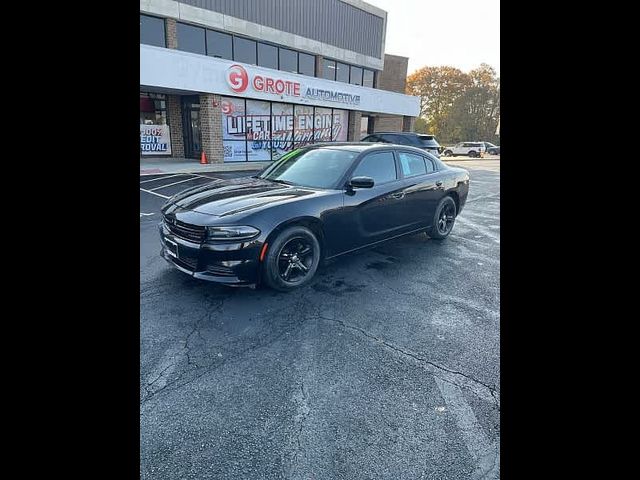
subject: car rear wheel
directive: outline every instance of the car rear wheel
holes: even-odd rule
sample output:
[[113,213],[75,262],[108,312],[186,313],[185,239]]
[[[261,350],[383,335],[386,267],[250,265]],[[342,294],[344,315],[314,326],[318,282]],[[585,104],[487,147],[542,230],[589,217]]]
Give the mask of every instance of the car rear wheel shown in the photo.
[[448,157],[453,156],[453,152],[450,150],[445,150],[444,153],[444,155]]
[[456,205],[452,197],[446,195],[439,203],[436,209],[435,215],[431,227],[427,232],[430,237],[436,239],[445,239],[450,233],[454,225],[457,212]]
[[315,274],[319,264],[321,253],[320,245],[314,233],[306,227],[300,226],[293,226],[282,231],[268,247],[263,269],[264,281],[271,288],[282,291],[289,291],[303,286],[309,283]]
[[478,157],[478,153],[477,152],[472,150],[472,151],[469,152],[469,156],[473,158],[474,158]]

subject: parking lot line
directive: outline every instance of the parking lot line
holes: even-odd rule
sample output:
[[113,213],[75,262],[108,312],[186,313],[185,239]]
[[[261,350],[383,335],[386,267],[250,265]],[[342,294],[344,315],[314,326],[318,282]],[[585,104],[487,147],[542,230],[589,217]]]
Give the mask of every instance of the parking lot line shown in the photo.
[[196,180],[193,178],[189,178],[187,179],[186,179],[175,182],[157,187],[150,189],[150,191],[156,191],[156,190],[165,188],[182,183],[188,181]]
[[177,176],[182,176],[187,174],[169,174],[171,175],[162,176],[160,177],[147,180],[140,181],[140,184],[160,180]]
[[171,198],[168,196],[164,196],[166,195],[159,194],[150,190],[147,190],[140,187],[140,190],[146,193],[147,193],[158,196],[165,199]]

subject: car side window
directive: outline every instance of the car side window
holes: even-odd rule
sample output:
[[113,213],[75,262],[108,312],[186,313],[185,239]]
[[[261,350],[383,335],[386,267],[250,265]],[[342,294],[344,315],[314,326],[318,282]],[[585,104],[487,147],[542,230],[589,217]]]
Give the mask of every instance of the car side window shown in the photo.
[[431,159],[430,159],[427,157],[423,157],[425,162],[426,168],[426,172],[427,174],[436,172],[435,171],[435,166]]
[[392,181],[397,179],[397,174],[393,152],[389,151],[369,154],[362,159],[356,168],[351,177],[362,176],[372,177],[374,181],[374,185],[376,185]]
[[378,142],[379,140],[377,136],[373,135],[370,135],[366,137],[361,141],[368,142]]
[[428,172],[426,171],[425,158],[420,155],[404,152],[399,152],[399,157],[402,170],[405,177],[410,177],[418,175],[426,174]]

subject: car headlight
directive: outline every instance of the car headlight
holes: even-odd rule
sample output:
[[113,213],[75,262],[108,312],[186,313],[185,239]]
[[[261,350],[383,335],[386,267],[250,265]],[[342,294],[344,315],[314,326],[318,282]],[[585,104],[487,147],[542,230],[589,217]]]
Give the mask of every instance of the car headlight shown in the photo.
[[250,226],[211,226],[207,228],[207,238],[213,240],[236,239],[234,240],[249,239],[255,237],[260,233],[260,230]]

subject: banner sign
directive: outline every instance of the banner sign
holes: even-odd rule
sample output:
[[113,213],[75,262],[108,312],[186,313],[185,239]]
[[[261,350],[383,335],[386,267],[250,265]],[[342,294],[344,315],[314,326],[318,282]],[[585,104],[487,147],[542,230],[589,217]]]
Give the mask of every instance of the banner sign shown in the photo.
[[346,141],[348,130],[348,110],[315,107],[304,105],[295,105],[255,100],[247,100],[245,113],[245,101],[241,98],[223,97],[221,105],[222,114],[224,161],[244,161],[246,151],[246,158],[251,161],[266,161],[279,158],[294,147],[314,142]]
[[171,155],[171,145],[169,127],[168,125],[146,125],[140,124],[140,139],[141,155]]

